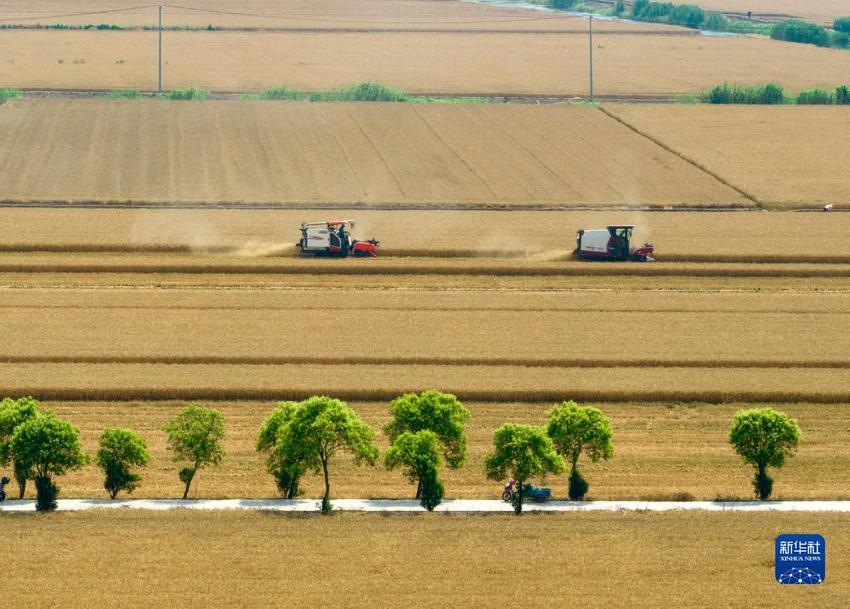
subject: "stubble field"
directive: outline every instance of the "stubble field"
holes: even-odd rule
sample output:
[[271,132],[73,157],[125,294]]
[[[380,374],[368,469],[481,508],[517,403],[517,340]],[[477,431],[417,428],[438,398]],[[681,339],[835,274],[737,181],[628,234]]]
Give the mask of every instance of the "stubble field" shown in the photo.
[[850,151],[836,143],[850,136],[850,122],[845,111],[839,108],[786,107],[674,106],[611,105],[605,109],[640,132],[661,143],[716,175],[721,175],[726,182],[749,194],[762,203],[774,207],[794,207],[803,197],[809,203],[846,205],[850,200],[850,184],[847,179],[847,168],[850,163]]
[[[584,96],[588,94],[588,43],[585,35],[494,32],[479,34],[437,32],[168,32],[164,42],[164,87],[202,86],[217,91],[258,91],[274,85],[320,91],[370,79],[416,94]],[[664,97],[697,92],[724,81],[752,83],[778,81],[791,90],[841,84],[850,70],[850,56],[844,51],[750,37],[682,35],[678,32],[648,34],[639,29],[633,34],[601,31],[594,38],[595,95],[635,97]],[[157,37],[155,32],[41,31],[2,31],[0,50],[0,76],[4,86],[41,89],[157,89]]]
[[593,108],[570,106],[273,103],[257,101],[187,103],[155,101],[47,101],[11,101],[0,107],[0,127],[7,135],[0,144],[1,187],[3,200],[179,202],[235,202],[292,205],[311,203],[451,206],[598,205],[753,205],[737,192]]
[[[202,0],[204,1],[163,7],[163,26],[213,27],[222,29],[273,30],[351,30],[381,31],[398,29],[411,30],[432,30],[481,29],[487,31],[537,30],[542,31],[576,31],[585,29],[584,21],[562,13],[491,6],[469,2],[437,0],[302,0],[289,1],[245,0],[236,5],[228,0]],[[141,6],[133,0],[45,0],[35,5],[17,0],[9,0],[0,7],[0,19],[11,23],[30,24],[49,24],[58,22],[77,25],[102,22],[131,27],[154,26],[158,23],[157,6]],[[671,31],[670,27],[653,24],[627,24],[628,29],[655,31]],[[599,22],[600,30],[622,29],[623,25],[613,22]]]
[[696,3],[708,10],[736,13],[744,15],[749,11],[753,11],[753,16],[773,20],[780,20],[794,17],[803,19],[826,26],[831,26],[836,17],[846,16],[850,10],[844,0],[700,0]]

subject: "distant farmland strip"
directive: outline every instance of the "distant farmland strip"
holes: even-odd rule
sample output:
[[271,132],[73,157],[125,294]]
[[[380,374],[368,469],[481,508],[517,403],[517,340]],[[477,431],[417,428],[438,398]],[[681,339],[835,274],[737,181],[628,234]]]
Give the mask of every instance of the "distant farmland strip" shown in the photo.
[[[464,33],[322,32],[280,33],[244,32],[168,32],[168,87],[202,86],[215,91],[256,91],[275,85],[307,90],[324,90],[363,80],[376,80],[412,93],[468,93],[587,96],[587,39],[579,34],[562,36],[500,32],[472,35]],[[647,26],[632,26],[637,35],[606,35],[604,28],[627,29],[626,23],[608,24],[600,19],[594,58],[598,67],[596,89],[597,95],[672,95],[694,92],[718,82],[780,82],[796,90],[841,81],[850,67],[850,57],[843,53],[807,45],[787,44],[752,36],[644,35]],[[4,85],[21,88],[122,89],[153,90],[157,84],[155,36],[149,32],[22,31],[3,31],[4,42],[15,62],[3,65]],[[586,29],[586,22],[574,18],[569,30]],[[72,64],[74,59],[85,59],[85,64]]]
[[438,387],[471,401],[555,402],[563,399],[618,402],[644,401],[727,402],[803,402],[836,404],[850,401],[850,369],[822,369],[632,368],[560,369],[556,375],[549,368],[460,366],[336,365],[304,365],[252,366],[248,375],[244,366],[222,365],[98,364],[5,364],[0,372],[0,392],[4,395],[32,394],[46,400],[95,400],[244,399],[267,400],[300,399],[316,394],[332,394],[348,400],[386,401],[402,393]]

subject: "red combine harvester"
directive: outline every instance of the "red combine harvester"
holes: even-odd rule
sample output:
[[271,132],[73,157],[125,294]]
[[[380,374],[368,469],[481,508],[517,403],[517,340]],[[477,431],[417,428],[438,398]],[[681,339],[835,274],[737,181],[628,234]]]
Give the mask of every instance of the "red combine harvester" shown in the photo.
[[638,261],[642,262],[655,261],[653,243],[645,243],[642,247],[631,250],[630,245],[634,225],[612,225],[604,229],[578,230],[577,235],[577,243],[575,254],[579,259],[613,261]]
[[378,241],[373,239],[363,241],[351,238],[350,231],[356,224],[351,220],[339,220],[341,221],[308,222],[301,224],[301,231],[302,235],[298,245],[302,252],[319,255],[346,257],[347,256],[376,256],[376,248],[380,245]]

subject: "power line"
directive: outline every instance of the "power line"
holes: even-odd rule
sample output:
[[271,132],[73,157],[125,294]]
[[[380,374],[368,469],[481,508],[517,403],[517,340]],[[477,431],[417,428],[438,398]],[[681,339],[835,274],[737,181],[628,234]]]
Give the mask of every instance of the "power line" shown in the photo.
[[560,14],[556,16],[516,18],[508,19],[475,19],[453,20],[424,21],[418,20],[376,20],[306,17],[281,14],[262,14],[237,11],[228,11],[170,4],[164,4],[163,7],[196,12],[233,16],[252,17],[264,19],[284,19],[293,21],[310,22],[341,23],[387,25],[436,25],[445,24],[449,25],[464,24],[495,23],[508,23],[563,20],[572,19],[583,19],[584,15],[566,15]]

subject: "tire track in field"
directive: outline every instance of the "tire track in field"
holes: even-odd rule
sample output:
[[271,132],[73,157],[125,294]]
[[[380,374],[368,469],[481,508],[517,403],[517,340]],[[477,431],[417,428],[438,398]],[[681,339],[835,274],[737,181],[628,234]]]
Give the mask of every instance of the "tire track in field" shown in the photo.
[[[75,304],[45,305],[29,304],[0,304],[0,310],[65,310],[74,311],[99,310],[142,311],[192,311],[279,312],[351,311],[351,306],[275,306],[263,305],[251,306],[229,305],[109,305]],[[724,315],[781,315],[820,316],[826,314],[831,318],[850,315],[850,310],[823,311],[819,309],[807,310],[774,308],[768,309],[756,309],[750,308],[737,310],[717,308],[657,308],[650,310],[620,307],[614,308],[605,307],[598,310],[608,314],[630,314],[643,316],[660,315],[697,315],[701,314]],[[446,313],[588,313],[588,307],[526,306],[500,306],[496,307],[444,306],[359,305],[359,311]]]

